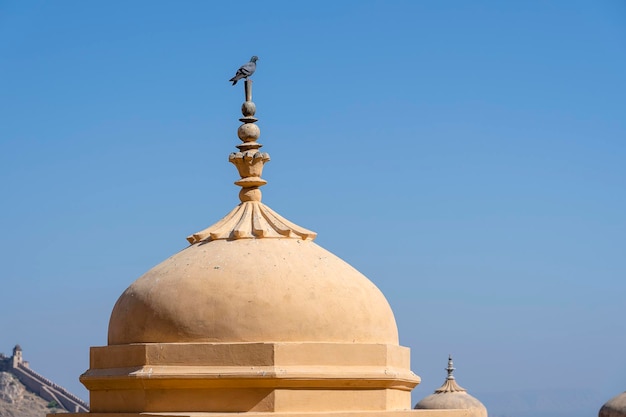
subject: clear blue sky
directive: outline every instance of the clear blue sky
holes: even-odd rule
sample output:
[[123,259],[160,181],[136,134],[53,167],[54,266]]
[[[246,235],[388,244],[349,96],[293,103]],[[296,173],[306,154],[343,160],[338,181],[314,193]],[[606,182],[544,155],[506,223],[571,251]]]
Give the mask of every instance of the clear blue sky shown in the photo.
[[606,400],[626,389],[626,2],[620,1],[466,1],[168,2],[0,1],[0,252],[1,256],[0,351],[7,353],[18,342],[35,370],[86,398],[77,376],[88,368],[88,346],[106,344],[108,317],[117,298],[130,283],[160,261],[186,246],[185,236],[216,222],[237,204],[236,169],[226,161],[239,142],[236,136],[243,92],[226,81],[252,55],[260,56],[253,90],[264,149],[273,157],[265,169],[264,202],[287,218],[319,233],[318,243],[351,263],[382,289],[395,312],[403,344],[412,348],[412,369],[424,379],[413,395],[417,401],[442,383],[448,352],[455,356],[459,382],[473,392],[561,388],[599,391]]

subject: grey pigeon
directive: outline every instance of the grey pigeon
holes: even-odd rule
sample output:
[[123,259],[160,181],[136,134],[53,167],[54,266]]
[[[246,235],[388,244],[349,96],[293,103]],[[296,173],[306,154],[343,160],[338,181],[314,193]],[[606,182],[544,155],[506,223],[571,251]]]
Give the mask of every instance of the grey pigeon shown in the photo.
[[235,76],[229,80],[234,86],[237,82],[237,81],[243,78],[247,78],[246,79],[254,73],[256,69],[256,62],[259,58],[256,56],[252,56],[249,62],[241,66],[237,71]]

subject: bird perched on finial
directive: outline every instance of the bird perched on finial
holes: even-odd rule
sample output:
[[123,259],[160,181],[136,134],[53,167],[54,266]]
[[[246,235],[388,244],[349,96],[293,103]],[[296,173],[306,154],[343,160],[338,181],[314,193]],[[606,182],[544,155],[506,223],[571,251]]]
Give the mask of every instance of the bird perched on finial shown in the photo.
[[252,56],[249,62],[241,66],[237,71],[235,76],[229,80],[234,86],[238,80],[244,78],[246,79],[254,73],[256,69],[256,62],[259,58],[256,56]]

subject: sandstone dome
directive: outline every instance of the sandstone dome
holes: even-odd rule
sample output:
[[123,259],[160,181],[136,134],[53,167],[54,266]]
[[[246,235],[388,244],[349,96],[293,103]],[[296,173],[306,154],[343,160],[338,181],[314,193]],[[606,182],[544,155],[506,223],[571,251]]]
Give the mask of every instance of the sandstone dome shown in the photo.
[[449,392],[445,393],[435,393],[426,397],[416,404],[415,409],[427,409],[431,410],[442,409],[460,409],[469,410],[468,417],[486,417],[488,416],[486,408],[479,400],[465,392]]
[[411,391],[421,380],[410,370],[410,349],[399,345],[396,322],[387,300],[375,285],[350,265],[313,242],[317,234],[292,223],[261,202],[262,167],[270,159],[256,140],[260,133],[254,114],[256,108],[251,99],[252,80],[246,79],[242,123],[237,132],[242,142],[228,158],[238,169],[239,205],[217,223],[186,238],[191,245],[148,271],[125,290],[113,307],[108,330],[108,346],[91,348],[89,369],[79,378],[90,392],[91,413],[163,413],[181,415],[192,413],[260,413],[255,415],[297,416],[305,412],[338,416],[345,412],[364,411],[381,413],[411,410]]
[[448,376],[443,385],[432,394],[426,397],[417,403],[414,408],[419,409],[435,410],[442,409],[461,409],[468,410],[468,417],[488,417],[487,408],[476,398],[468,394],[466,390],[457,384],[453,374],[454,370],[452,358],[449,357],[447,370]]
[[214,225],[187,238],[192,245],[153,268],[137,280],[121,295],[113,309],[109,324],[108,345],[121,345],[137,343],[163,343],[310,342],[357,343],[398,345],[397,327],[391,308],[383,295],[373,283],[344,261],[312,242],[316,234],[287,220],[262,203],[260,187],[267,183],[261,176],[264,164],[270,160],[269,154],[259,151],[261,144],[256,141],[260,134],[254,115],[256,108],[251,99],[251,81],[245,80],[246,102],[242,105],[243,123],[238,130],[238,136],[243,143],[237,146],[239,152],[230,153],[229,161],[237,167],[240,179],[234,183],[241,187],[239,198],[242,203]]
[[252,81],[245,80],[246,100],[242,106],[243,123],[236,132],[243,143],[237,146],[239,152],[230,153],[229,161],[236,166],[240,179],[234,183],[242,188],[239,193],[240,204],[221,220],[210,227],[187,238],[192,245],[150,270],[131,285],[120,297],[114,307],[109,324],[108,345],[140,343],[210,342],[221,343],[246,342],[321,342],[387,344],[398,345],[398,332],[392,310],[384,296],[373,283],[344,261],[312,242],[317,234],[290,222],[262,203],[260,187],[267,183],[261,177],[263,166],[270,159],[269,154],[259,151],[262,145],[256,141],[260,134],[254,115],[256,107],[252,101]]
[[601,408],[599,412],[599,417],[626,417],[626,391],[614,397],[605,403]]
[[398,344],[397,328],[391,308],[380,290],[364,276],[344,261],[311,241],[292,238],[269,238],[265,239],[222,239],[195,243],[156,266],[133,283],[119,298],[111,315],[108,338],[109,345],[158,342],[271,342],[299,341]]

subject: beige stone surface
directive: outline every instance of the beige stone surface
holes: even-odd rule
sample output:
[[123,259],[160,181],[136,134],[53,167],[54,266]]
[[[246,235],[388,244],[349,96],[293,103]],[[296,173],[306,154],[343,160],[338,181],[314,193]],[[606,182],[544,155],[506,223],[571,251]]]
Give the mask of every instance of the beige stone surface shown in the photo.
[[601,408],[599,412],[599,417],[626,417],[626,391],[614,397],[605,403]]
[[432,410],[437,409],[467,409],[470,417],[487,417],[488,413],[486,408],[479,400],[463,391],[461,392],[436,393],[428,396],[421,400],[414,408],[418,409]]
[[[403,411],[368,411],[346,412],[329,412],[315,413],[303,412],[273,413],[252,412],[245,413],[245,417],[471,417],[469,410],[407,410]],[[149,413],[116,413],[114,417],[135,417],[148,416],[171,417],[232,417],[242,415],[238,413],[221,413],[217,412],[205,413],[201,412],[157,413],[147,412]],[[112,414],[106,413],[78,413],[72,415],[76,417],[112,417]]]
[[398,344],[397,325],[391,309],[381,291],[370,281],[346,262],[309,240],[285,239],[241,239],[201,242],[193,245],[166,260],[149,271],[132,284],[122,295],[114,307],[109,324],[109,344],[184,342],[332,342]]
[[411,410],[410,392],[421,380],[410,371],[409,349],[399,346],[397,329],[393,313],[385,298],[374,284],[344,261],[309,240],[287,238],[253,239],[255,238],[202,240],[168,259],[142,276],[124,292],[114,307],[109,326],[109,346],[92,348],[90,368],[80,379],[90,392],[90,410],[95,413],[180,412],[321,413]]
[[410,392],[420,379],[409,370],[409,349],[397,345],[320,343],[156,343],[149,344],[115,345],[91,349],[90,370],[81,376],[81,382],[90,390],[90,409],[94,412],[140,412],[207,411],[240,412],[258,411],[271,412],[303,411],[396,410],[411,409]]

